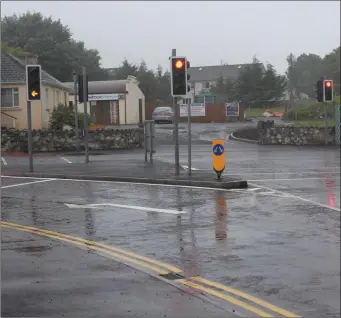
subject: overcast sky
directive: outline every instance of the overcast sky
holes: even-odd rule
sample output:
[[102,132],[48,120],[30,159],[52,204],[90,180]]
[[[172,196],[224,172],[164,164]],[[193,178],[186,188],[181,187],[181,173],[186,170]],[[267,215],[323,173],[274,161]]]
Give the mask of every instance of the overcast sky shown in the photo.
[[149,67],[156,68],[158,64],[168,68],[168,59],[172,48],[177,48],[177,55],[184,55],[190,60],[192,66],[217,65],[221,63],[235,64],[251,62],[254,54],[263,62],[273,64],[279,72],[284,73],[287,67],[286,58],[291,51],[297,56],[303,53],[314,53],[323,56],[340,45],[340,1],[313,1],[261,2],[186,1],[167,2],[101,1],[84,2],[78,1],[1,1],[1,16],[24,13],[28,11],[37,11],[46,16],[51,16],[55,19],[61,19],[63,24],[68,25],[75,39],[84,41],[87,48],[97,48],[102,58],[102,67],[117,67],[125,57],[130,61],[137,63],[143,58]]

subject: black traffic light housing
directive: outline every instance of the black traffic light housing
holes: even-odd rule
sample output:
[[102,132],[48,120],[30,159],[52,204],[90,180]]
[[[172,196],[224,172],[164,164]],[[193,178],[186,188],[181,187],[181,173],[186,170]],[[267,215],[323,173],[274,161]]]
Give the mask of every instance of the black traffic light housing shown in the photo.
[[323,102],[323,80],[321,79],[317,81],[316,88],[316,92],[317,96],[316,97],[318,102]]
[[333,100],[333,81],[331,80],[323,80],[323,101],[326,102],[332,102]]
[[37,101],[41,100],[41,66],[39,65],[26,65],[26,83],[27,97],[27,101]]
[[[78,102],[80,103],[84,103],[84,92],[83,79],[83,75],[78,75]],[[88,77],[86,74],[86,88],[85,86],[86,94],[86,101],[88,101]]]
[[188,85],[189,75],[187,74],[187,70],[189,67],[189,63],[186,58],[187,57],[175,57],[173,56],[170,58],[171,62],[171,95],[174,97],[179,97],[187,95],[187,94],[190,89]]

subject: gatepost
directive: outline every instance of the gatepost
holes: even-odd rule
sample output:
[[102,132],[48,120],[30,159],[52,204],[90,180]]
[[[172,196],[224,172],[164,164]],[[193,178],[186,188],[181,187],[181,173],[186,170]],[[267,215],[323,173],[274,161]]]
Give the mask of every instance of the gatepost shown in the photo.
[[212,157],[213,169],[216,173],[219,180],[225,168],[225,157],[224,144],[224,140],[212,140]]
[[144,123],[144,138],[145,158],[145,162],[147,162],[147,155],[149,151],[150,157],[150,163],[153,163],[153,153],[155,153],[155,141],[154,143],[155,135],[155,121],[153,120],[146,120]]

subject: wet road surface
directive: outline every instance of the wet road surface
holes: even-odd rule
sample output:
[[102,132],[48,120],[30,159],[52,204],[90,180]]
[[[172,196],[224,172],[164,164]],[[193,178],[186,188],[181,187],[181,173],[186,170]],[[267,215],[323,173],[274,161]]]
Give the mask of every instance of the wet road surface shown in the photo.
[[[313,184],[292,180],[288,189],[286,181],[258,181],[247,190],[213,191],[184,187],[126,184],[106,182],[50,180],[11,178],[2,178],[2,221],[54,231],[53,234],[2,222],[2,277],[8,277],[2,284],[2,304],[8,304],[1,310],[10,316],[35,315],[60,316],[63,297],[70,294],[76,299],[65,314],[70,316],[84,314],[83,310],[93,312],[101,305],[103,318],[115,307],[121,316],[142,316],[147,311],[149,317],[166,315],[170,317],[187,316],[195,308],[193,315],[205,316],[203,307],[207,308],[207,316],[228,317],[233,309],[237,315],[256,316],[289,316],[291,312],[304,317],[338,316],[340,312],[340,181],[331,178],[329,190],[334,192],[334,199],[326,205],[321,196],[316,198],[312,191],[320,192],[323,186],[315,180]],[[110,284],[109,276],[131,293],[123,300],[130,303],[131,307],[103,304],[104,300],[118,303],[120,294],[116,284]],[[207,305],[200,299],[180,298],[181,291],[175,289],[170,283],[189,289],[190,293],[205,293],[205,297],[215,303]],[[13,286],[20,286],[29,299],[18,303],[18,295]],[[48,289],[52,293],[50,312],[43,311],[41,303],[49,302]],[[107,261],[94,253],[108,256],[108,246],[116,249]],[[172,300],[164,296],[170,293],[174,296],[175,306],[181,311],[175,314]],[[45,290],[37,286],[41,278],[46,277]],[[101,242],[107,250],[95,248],[92,242]],[[145,274],[166,277],[162,283]],[[150,259],[165,262],[161,267],[150,263]],[[132,291],[130,279],[136,278],[136,290]],[[130,265],[138,272],[135,277],[135,272],[117,263]],[[31,249],[32,245],[44,246],[43,251]],[[38,265],[43,264],[43,272],[35,272]],[[173,277],[168,274],[178,272],[181,276]],[[65,283],[68,288],[66,292],[61,291]],[[72,236],[66,238],[57,233],[62,233]],[[87,251],[75,249],[75,244]],[[177,302],[183,301],[184,310]],[[153,298],[155,307],[149,305]],[[94,296],[82,296],[91,292]],[[82,242],[79,237],[91,242]],[[60,276],[56,275],[60,266]]]

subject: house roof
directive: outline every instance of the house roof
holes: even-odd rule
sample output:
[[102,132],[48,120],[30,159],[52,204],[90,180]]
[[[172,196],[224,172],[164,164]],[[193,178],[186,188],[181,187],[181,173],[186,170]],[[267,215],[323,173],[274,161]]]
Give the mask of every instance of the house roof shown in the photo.
[[[1,84],[26,84],[26,65],[19,59],[10,54],[5,52],[1,52]],[[70,90],[63,83],[59,81],[44,70],[41,70],[42,83],[46,85],[52,86],[66,90]]]
[[251,64],[238,64],[234,65],[223,65],[209,66],[191,67],[187,70],[190,76],[190,82],[215,81],[221,76],[228,79],[235,80],[239,77],[240,71]]
[[[111,94],[126,93],[127,90],[126,87],[127,80],[112,80],[110,81],[92,81],[88,82],[88,94]],[[73,94],[74,90],[73,88],[75,83],[71,82],[65,82],[64,85],[68,87],[72,92]]]

